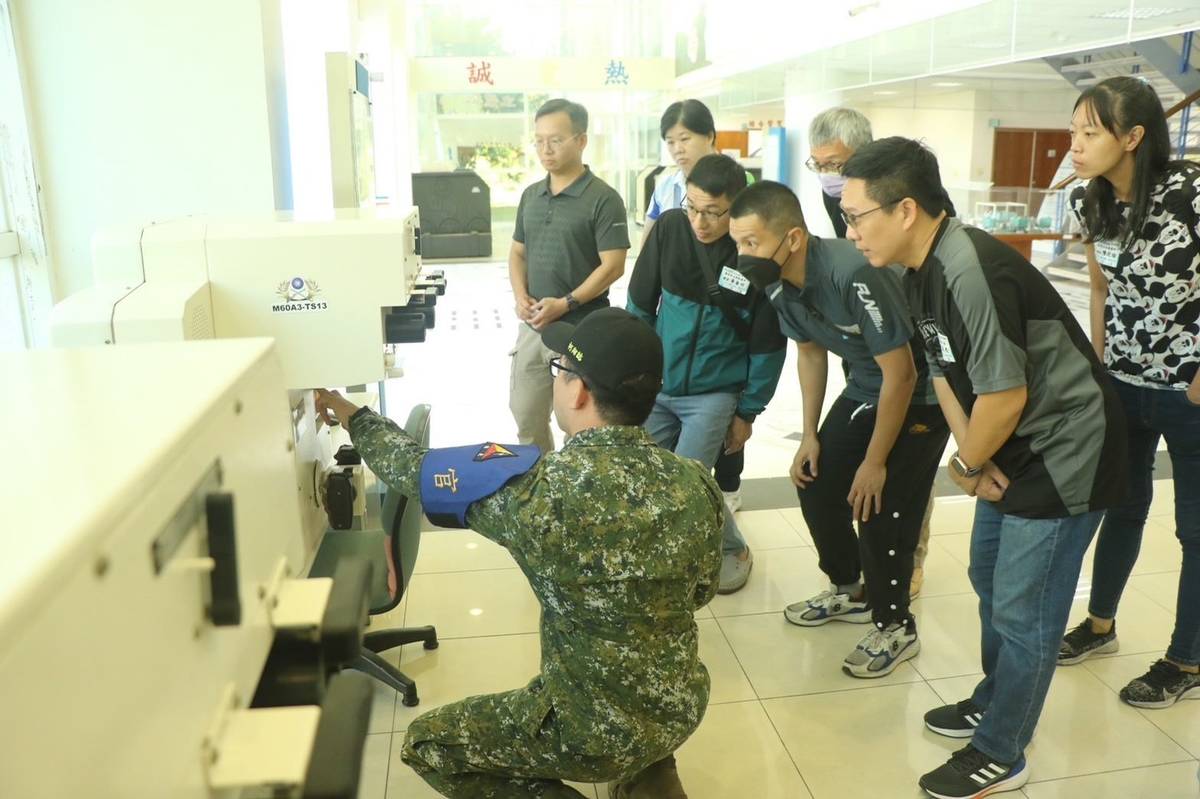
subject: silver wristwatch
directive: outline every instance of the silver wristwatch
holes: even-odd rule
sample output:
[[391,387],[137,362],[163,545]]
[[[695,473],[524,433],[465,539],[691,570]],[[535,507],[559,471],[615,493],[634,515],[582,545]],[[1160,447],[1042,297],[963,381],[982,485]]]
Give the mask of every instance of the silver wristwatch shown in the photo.
[[950,458],[949,464],[955,473],[960,477],[968,479],[976,477],[981,473],[983,467],[969,467],[962,459],[957,451]]

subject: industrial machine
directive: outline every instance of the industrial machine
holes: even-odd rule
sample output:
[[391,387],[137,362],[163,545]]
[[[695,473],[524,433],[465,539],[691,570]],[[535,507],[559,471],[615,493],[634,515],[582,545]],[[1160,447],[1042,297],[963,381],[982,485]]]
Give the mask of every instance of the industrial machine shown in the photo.
[[[399,210],[364,208],[307,216],[288,214],[233,220],[193,218],[100,231],[93,240],[93,286],[62,301],[51,314],[51,342],[58,347],[252,337],[273,337],[289,405],[295,490],[299,498],[304,547],[301,568],[307,569],[330,522],[323,497],[333,497],[335,526],[345,526],[363,513],[364,484],[348,491],[345,478],[361,475],[362,467],[336,464],[329,430],[317,423],[310,388],[366,385],[396,374],[394,344],[424,340],[425,330],[433,326],[436,299],[446,286],[440,274],[421,279],[419,218],[416,208]],[[183,353],[180,369],[196,369]],[[328,476],[334,475],[334,492],[327,491]]]
[[[0,699],[7,736],[0,753],[0,797],[134,799],[276,796],[349,799],[355,795],[371,700],[370,681],[350,671],[325,679],[357,650],[365,621],[367,572],[352,565],[330,579],[304,579],[307,558],[302,503],[297,501],[294,418],[275,345],[266,338],[47,350],[0,354],[6,397],[21,419],[6,435],[15,466],[0,483],[0,506],[5,508],[0,566]],[[208,323],[220,326],[226,308],[244,308],[225,324],[240,324],[257,309],[248,301],[214,304]]]

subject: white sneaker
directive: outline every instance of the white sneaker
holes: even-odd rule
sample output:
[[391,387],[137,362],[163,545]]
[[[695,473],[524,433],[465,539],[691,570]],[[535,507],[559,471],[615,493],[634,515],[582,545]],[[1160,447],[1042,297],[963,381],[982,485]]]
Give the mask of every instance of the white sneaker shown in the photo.
[[719,578],[718,594],[728,594],[733,593],[743,588],[747,581],[753,565],[753,554],[746,546],[747,558],[740,559],[737,553],[724,553]]
[[787,622],[801,626],[819,626],[831,621],[839,621],[855,623],[867,623],[871,621],[871,612],[867,601],[853,601],[848,593],[836,593],[836,588],[832,585],[830,589],[809,599],[787,606],[784,611]]
[[905,624],[894,624],[885,629],[875,629],[861,640],[853,651],[843,660],[843,671],[848,675],[860,678],[875,678],[882,677],[892,672],[900,663],[913,657],[920,652],[920,643],[915,630],[910,632]]
[[722,495],[730,513],[736,513],[742,506],[742,496],[741,496],[740,488],[734,491],[728,492],[722,491]]

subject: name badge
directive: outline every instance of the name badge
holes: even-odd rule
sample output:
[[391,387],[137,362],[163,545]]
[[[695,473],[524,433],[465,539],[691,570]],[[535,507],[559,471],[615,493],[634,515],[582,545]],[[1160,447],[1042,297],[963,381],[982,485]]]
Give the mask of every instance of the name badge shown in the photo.
[[739,272],[724,265],[720,274],[718,281],[719,286],[741,295],[747,294],[751,284],[747,278]]
[[1119,242],[1112,240],[1097,240],[1093,245],[1096,258],[1100,265],[1112,269],[1117,267],[1122,252]]
[[955,363],[956,361],[948,337],[944,334],[938,332],[937,337],[938,343],[941,350],[942,361],[945,363]]

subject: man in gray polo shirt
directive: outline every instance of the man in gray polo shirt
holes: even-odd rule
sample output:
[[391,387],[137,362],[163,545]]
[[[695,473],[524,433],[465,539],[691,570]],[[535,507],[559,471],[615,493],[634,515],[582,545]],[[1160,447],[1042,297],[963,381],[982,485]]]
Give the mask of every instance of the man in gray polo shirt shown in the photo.
[[593,310],[609,306],[607,288],[622,275],[629,246],[626,209],[618,193],[591,173],[581,158],[587,143],[587,110],[581,105],[559,98],[542,104],[535,116],[535,144],[539,159],[548,172],[546,178],[526,188],[520,200],[509,261],[509,274],[520,324],[512,358],[509,402],[522,444],[536,444],[545,454],[555,449],[550,426],[553,381],[548,364],[555,354],[542,344],[539,331],[558,319],[575,324]]

